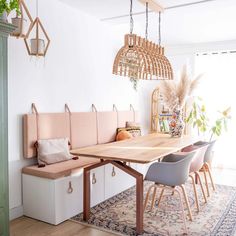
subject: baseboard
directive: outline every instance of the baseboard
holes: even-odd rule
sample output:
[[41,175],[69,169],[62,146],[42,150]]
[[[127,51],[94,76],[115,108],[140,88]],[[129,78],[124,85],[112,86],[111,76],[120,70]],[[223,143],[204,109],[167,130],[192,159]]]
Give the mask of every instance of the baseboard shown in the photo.
[[22,216],[23,216],[23,205],[10,209],[10,213],[9,216],[10,220],[13,220]]

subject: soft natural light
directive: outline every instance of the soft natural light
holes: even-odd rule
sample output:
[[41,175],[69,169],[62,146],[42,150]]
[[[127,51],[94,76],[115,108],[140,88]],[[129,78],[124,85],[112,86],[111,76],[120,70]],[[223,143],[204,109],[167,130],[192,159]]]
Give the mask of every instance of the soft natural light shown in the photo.
[[219,139],[215,147],[215,153],[213,165],[219,167],[230,168],[236,169],[236,156],[235,152],[236,130],[236,92],[235,88],[236,80],[236,53],[220,53],[216,54],[200,55],[196,56],[196,69],[195,67],[196,74],[204,73],[204,77],[202,79],[199,94],[204,100],[211,121],[215,121],[217,117],[217,111],[221,111],[227,108],[227,107],[231,107],[231,111],[232,119],[228,123],[228,132],[224,132]]

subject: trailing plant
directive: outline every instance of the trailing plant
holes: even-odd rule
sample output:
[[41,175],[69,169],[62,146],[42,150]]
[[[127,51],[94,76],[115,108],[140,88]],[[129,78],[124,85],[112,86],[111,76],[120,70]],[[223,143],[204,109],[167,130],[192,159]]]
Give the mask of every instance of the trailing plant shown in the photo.
[[138,84],[138,80],[134,78],[130,78],[130,82],[133,83],[133,88],[136,92],[137,90]]
[[0,0],[0,15],[1,15],[5,12],[7,12],[8,15],[11,11],[17,11],[15,12],[19,15],[21,14],[20,10],[19,1],[17,0],[9,0],[11,1],[4,0]]

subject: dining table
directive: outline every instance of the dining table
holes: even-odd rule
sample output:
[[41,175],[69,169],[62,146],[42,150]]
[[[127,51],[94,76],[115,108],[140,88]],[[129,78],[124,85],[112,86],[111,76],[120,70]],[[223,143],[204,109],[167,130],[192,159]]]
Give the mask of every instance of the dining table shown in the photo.
[[88,166],[84,168],[83,179],[83,220],[88,222],[90,215],[90,171],[101,166],[108,164],[112,164],[123,171],[132,176],[136,179],[136,234],[143,234],[143,203],[144,177],[142,173],[140,173],[129,165],[129,163],[149,164],[153,162],[159,161],[165,156],[172,153],[180,151],[185,147],[193,144],[199,140],[199,137],[188,135],[184,135],[180,137],[172,137],[168,134],[153,133],[121,141],[95,145],[72,150],[70,151],[74,155],[100,159],[98,163]]

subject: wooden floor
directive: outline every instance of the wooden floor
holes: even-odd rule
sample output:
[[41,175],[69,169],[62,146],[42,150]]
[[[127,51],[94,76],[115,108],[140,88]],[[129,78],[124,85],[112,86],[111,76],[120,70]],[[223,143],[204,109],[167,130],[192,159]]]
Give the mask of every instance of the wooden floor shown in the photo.
[[67,221],[57,226],[55,226],[26,217],[20,217],[20,218],[13,220],[10,224],[10,236],[112,236],[117,234],[108,233],[103,231],[102,231],[76,223],[71,221]]
[[[113,236],[118,234],[114,234],[102,231],[77,223],[71,221],[67,221],[57,226],[55,226],[35,220],[26,217],[22,217],[15,220],[11,221],[10,226],[10,235],[13,236]],[[217,170],[216,168],[213,172],[214,178],[216,183],[221,184],[227,185],[236,186],[236,171],[224,170]]]

